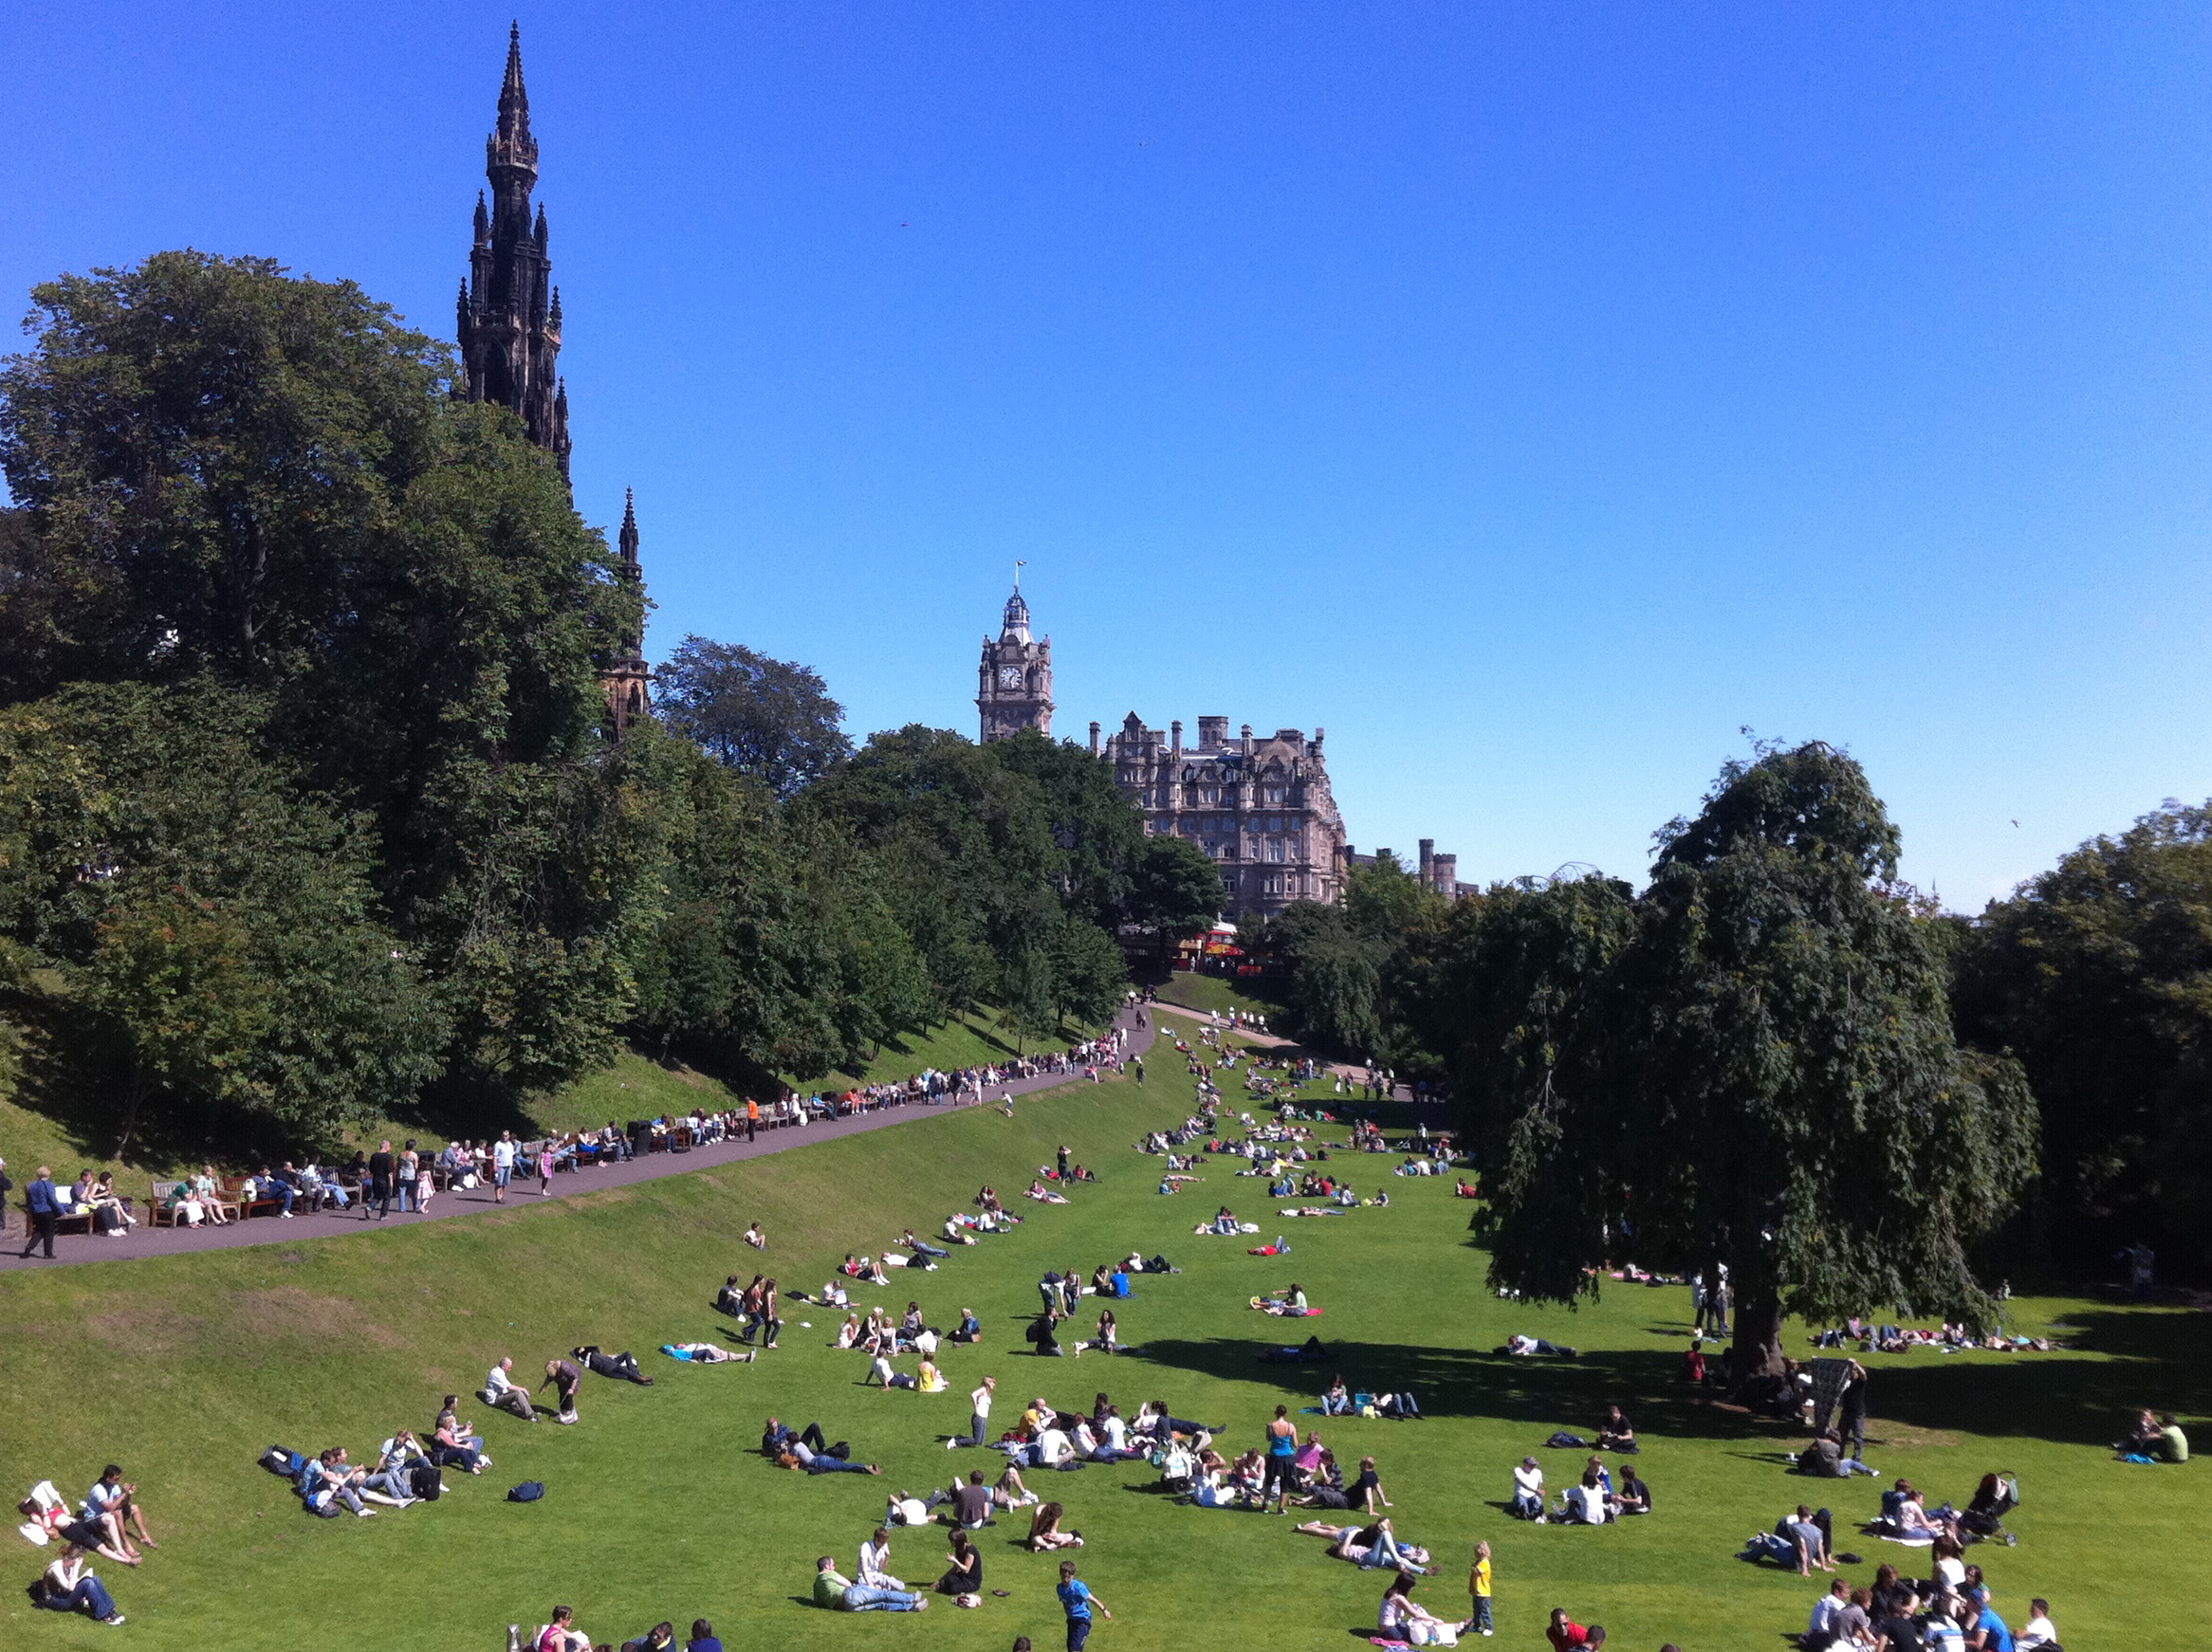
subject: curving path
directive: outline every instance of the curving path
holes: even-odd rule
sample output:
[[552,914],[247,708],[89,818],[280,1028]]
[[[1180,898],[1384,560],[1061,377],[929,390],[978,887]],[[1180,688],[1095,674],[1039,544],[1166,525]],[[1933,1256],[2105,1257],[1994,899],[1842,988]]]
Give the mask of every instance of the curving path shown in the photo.
[[[430,1213],[392,1213],[386,1225],[452,1221],[497,1209],[581,1195],[741,1162],[861,1132],[950,1114],[950,1107],[904,1106],[878,1110],[824,1123],[770,1130],[750,1143],[739,1138],[679,1153],[658,1153],[557,1177],[550,1194],[510,1188],[507,1207],[495,1203],[489,1187],[438,1194]],[[7,1239],[0,1246],[0,1273],[276,1243],[359,1232],[366,1223],[358,1211],[300,1214],[287,1228],[281,1218],[259,1218],[216,1227],[138,1227],[125,1239],[66,1235],[56,1238],[54,1260],[20,1257],[24,1238],[20,1209],[10,1209]],[[986,1088],[986,1103],[1084,1081],[1079,1075],[1050,1074]],[[1146,1055],[1154,1037],[1151,1015],[1139,1025],[1134,1009],[1128,1009],[1115,1021],[1130,1031],[1128,1054]]]

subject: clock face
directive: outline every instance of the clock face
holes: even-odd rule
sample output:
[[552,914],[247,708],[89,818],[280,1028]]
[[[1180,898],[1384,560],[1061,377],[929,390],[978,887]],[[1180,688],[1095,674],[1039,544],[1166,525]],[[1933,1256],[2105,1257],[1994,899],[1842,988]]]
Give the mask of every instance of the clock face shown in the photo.
[[1023,672],[1021,667],[1009,665],[1001,668],[999,674],[999,681],[1002,688],[1009,689],[1019,688],[1023,683]]

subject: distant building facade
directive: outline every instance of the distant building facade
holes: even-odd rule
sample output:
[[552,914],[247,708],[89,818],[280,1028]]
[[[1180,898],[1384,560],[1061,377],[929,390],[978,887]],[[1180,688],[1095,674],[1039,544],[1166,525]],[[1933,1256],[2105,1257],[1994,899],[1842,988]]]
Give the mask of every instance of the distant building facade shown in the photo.
[[1053,708],[1050,637],[1032,638],[1029,611],[1018,584],[1004,610],[1002,631],[995,640],[987,636],[983,640],[977,701],[983,743],[1006,738],[1027,727],[1050,736]]
[[[1414,874],[1423,885],[1448,899],[1478,892],[1476,886],[1460,883],[1456,875],[1456,854],[1436,853],[1433,839],[1420,839],[1415,863],[1404,868]],[[1346,847],[1347,867],[1373,866],[1386,856],[1406,866],[1391,848],[1380,847],[1373,854],[1358,854],[1349,843]]]
[[1270,738],[1256,739],[1249,724],[1232,740],[1226,716],[1200,717],[1196,743],[1186,747],[1181,721],[1172,722],[1167,734],[1150,728],[1132,711],[1119,731],[1100,744],[1100,725],[1091,724],[1091,747],[1109,764],[1118,784],[1138,802],[1151,835],[1181,835],[1204,848],[1221,871],[1233,914],[1273,915],[1296,901],[1334,902],[1341,898],[1346,860],[1345,830],[1331,792],[1322,748],[1324,730],[1317,729],[1309,741],[1300,729],[1280,729]]

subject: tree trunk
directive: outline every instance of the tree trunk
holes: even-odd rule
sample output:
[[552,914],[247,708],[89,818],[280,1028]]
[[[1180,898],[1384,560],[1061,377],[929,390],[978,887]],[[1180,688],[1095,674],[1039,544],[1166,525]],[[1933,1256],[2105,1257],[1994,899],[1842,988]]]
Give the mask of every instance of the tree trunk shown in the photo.
[[1784,1358],[1781,1346],[1783,1313],[1778,1288],[1764,1284],[1755,1287],[1745,1286],[1737,1302],[1732,1350],[1736,1382],[1739,1387],[1752,1377],[1781,1374]]
[[138,1120],[143,1103],[152,1088],[143,1069],[135,1069],[130,1083],[126,1089],[123,1120],[115,1156],[119,1163],[122,1163]]

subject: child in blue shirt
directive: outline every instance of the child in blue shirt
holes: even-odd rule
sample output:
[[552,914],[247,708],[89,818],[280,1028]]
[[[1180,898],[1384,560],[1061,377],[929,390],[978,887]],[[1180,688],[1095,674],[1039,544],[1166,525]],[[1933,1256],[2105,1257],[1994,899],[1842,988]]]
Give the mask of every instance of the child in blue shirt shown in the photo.
[[1082,1652],[1093,1624],[1093,1608],[1110,1620],[1113,1612],[1077,1577],[1077,1565],[1072,1561],[1062,1561],[1060,1570],[1060,1581],[1056,1590],[1067,1615],[1067,1652]]

